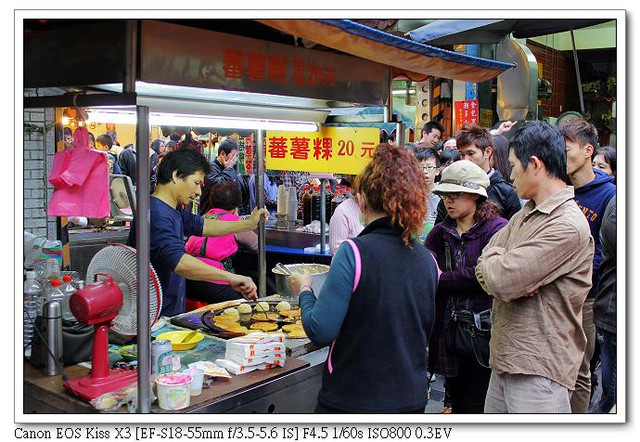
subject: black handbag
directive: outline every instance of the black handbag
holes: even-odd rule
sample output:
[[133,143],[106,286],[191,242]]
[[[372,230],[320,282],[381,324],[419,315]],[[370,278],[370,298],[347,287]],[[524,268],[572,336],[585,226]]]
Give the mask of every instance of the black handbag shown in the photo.
[[[450,316],[445,328],[445,345],[447,349],[460,358],[474,358],[482,367],[489,368],[489,343],[491,335],[491,308],[478,313],[466,310],[456,310],[451,296],[448,301],[447,310],[451,310]],[[451,271],[452,267],[451,251],[448,243],[445,243],[445,248],[446,270]]]
[[485,368],[489,368],[489,343],[491,334],[490,329],[491,324],[490,313],[490,309],[477,313],[465,310],[457,310],[454,308],[451,313],[448,323],[445,330],[445,344],[448,349],[461,358],[475,358],[478,363]]

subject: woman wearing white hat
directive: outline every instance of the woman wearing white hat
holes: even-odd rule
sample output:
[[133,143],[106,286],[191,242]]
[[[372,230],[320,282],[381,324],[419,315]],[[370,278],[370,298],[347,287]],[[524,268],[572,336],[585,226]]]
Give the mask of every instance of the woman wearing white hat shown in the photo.
[[437,288],[435,321],[429,344],[429,371],[445,376],[453,413],[482,413],[491,371],[488,365],[488,341],[474,340],[474,346],[468,346],[469,341],[463,342],[455,332],[459,331],[460,323],[453,320],[466,315],[475,320],[481,330],[489,327],[488,312],[492,305],[492,299],[480,286],[475,277],[475,267],[483,249],[493,235],[508,222],[498,216],[498,207],[487,199],[487,189],[490,183],[489,177],[480,167],[468,160],[462,160],[454,163],[442,172],[441,180],[432,191],[443,199],[448,215],[442,223],[436,225],[428,235],[425,245],[435,256],[442,273]]

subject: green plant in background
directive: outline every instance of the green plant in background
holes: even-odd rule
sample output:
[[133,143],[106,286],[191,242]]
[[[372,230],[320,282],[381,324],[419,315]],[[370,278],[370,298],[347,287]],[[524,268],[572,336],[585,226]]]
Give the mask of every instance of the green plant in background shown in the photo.
[[616,92],[617,80],[615,76],[609,76],[606,81],[606,85],[607,93],[610,96],[615,96]]
[[24,132],[27,134],[39,133],[43,135],[49,132],[55,127],[55,123],[53,122],[42,125],[40,125],[28,122],[24,122]]

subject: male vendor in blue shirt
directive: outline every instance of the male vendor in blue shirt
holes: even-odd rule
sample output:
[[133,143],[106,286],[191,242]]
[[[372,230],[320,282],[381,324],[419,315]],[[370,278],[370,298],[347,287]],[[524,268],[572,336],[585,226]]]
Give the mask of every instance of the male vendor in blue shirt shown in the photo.
[[[188,147],[168,153],[160,164],[157,174],[157,186],[150,199],[150,261],[157,273],[162,287],[163,295],[162,316],[173,316],[185,312],[185,279],[204,281],[212,280],[228,282],[232,288],[240,293],[247,299],[255,299],[257,295],[256,286],[251,278],[227,272],[208,265],[185,252],[185,237],[194,236],[219,236],[256,229],[262,215],[267,220],[268,214],[267,209],[254,209],[249,219],[232,222],[208,219],[192,213],[184,207],[200,195],[205,176],[210,170],[210,166],[206,158],[195,149]],[[128,245],[135,247],[136,235],[134,222],[130,231]]]

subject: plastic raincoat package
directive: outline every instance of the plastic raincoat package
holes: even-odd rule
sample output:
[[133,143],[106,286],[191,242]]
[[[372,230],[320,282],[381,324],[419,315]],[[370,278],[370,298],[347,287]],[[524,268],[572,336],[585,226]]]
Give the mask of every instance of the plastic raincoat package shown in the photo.
[[54,156],[54,163],[48,179],[55,187],[54,192],[48,205],[48,216],[83,216],[89,218],[104,218],[109,216],[110,212],[109,183],[108,160],[105,154],[88,148],[88,133],[85,127],[79,127],[74,134],[74,147],[58,153]]

